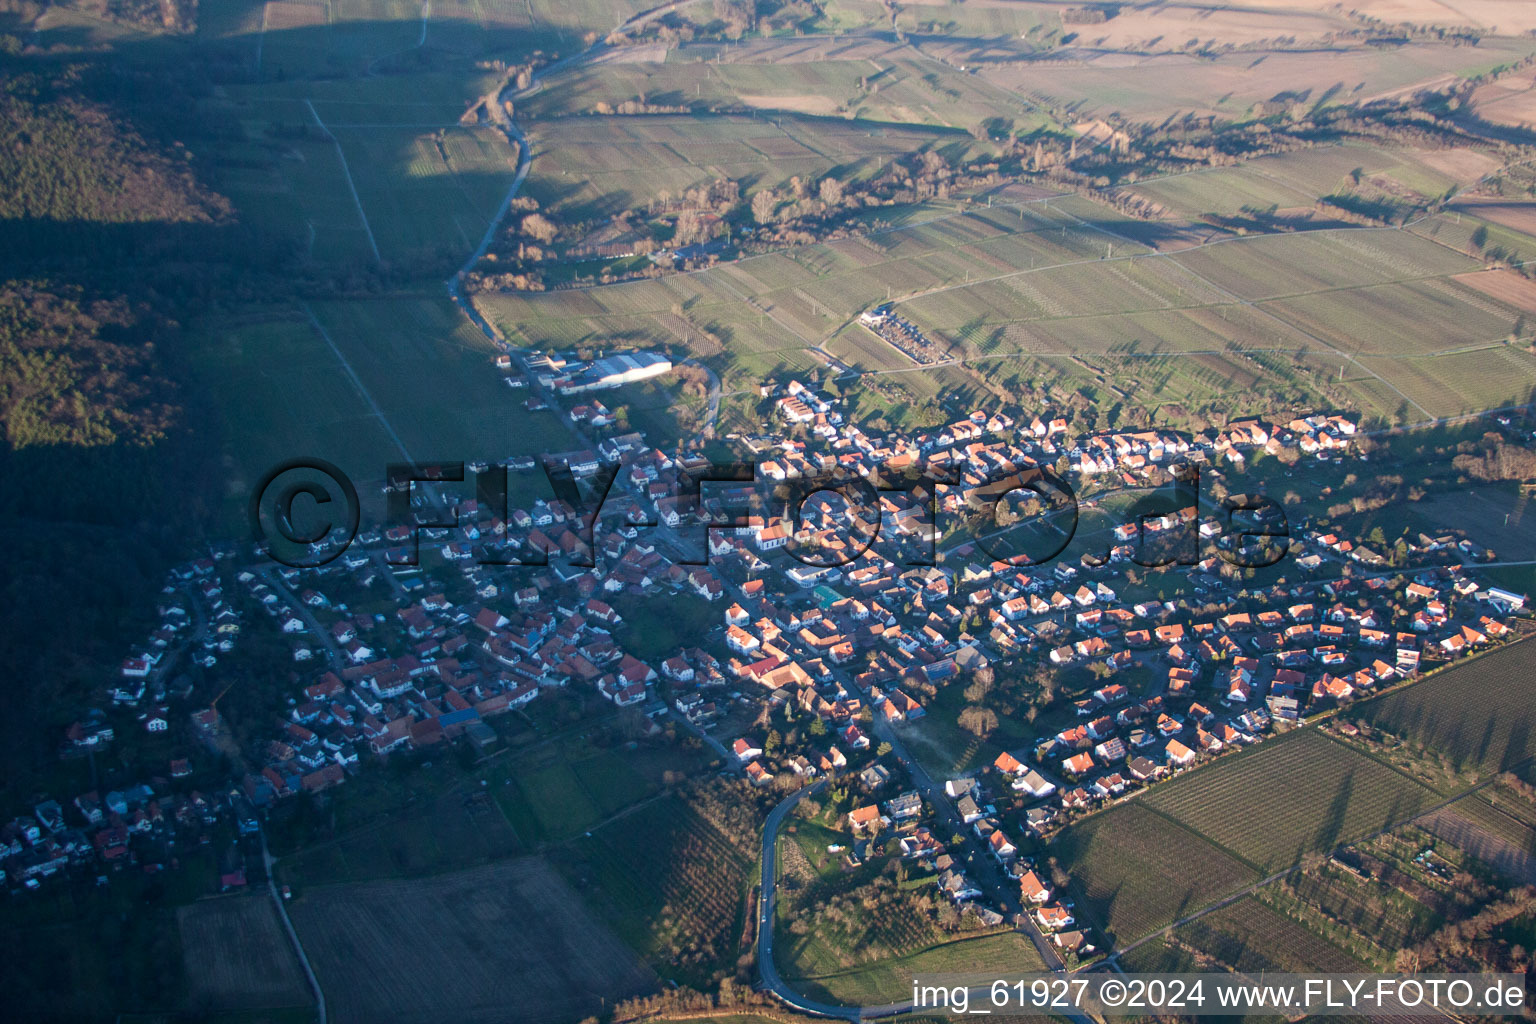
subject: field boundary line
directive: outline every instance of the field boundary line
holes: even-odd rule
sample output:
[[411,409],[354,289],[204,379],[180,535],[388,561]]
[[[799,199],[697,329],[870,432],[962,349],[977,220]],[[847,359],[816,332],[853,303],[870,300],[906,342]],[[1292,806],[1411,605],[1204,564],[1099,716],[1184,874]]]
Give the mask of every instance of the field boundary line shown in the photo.
[[353,385],[372,411],[396,445],[407,463],[415,463],[407,449],[383,412],[364,385],[350,363],[333,340],[308,303],[304,302],[302,306],[311,323],[329,346]]
[[292,923],[282,897],[277,887],[272,870],[277,860],[269,854],[265,830],[258,825],[257,833],[260,838],[264,870],[267,876],[268,889],[284,928],[309,984],[315,999],[318,1024],[327,1024],[327,1010],[324,992],[296,930]]
[[255,69],[259,79],[262,63],[265,33],[267,29],[268,11],[268,2],[262,2],[261,20],[256,47],[255,60]]
[[1385,760],[1374,752],[1354,745],[1328,732],[1320,732],[1323,736],[1350,751],[1358,754],[1402,776],[1432,794],[1443,797],[1450,796],[1458,798],[1473,791],[1471,787],[1464,788],[1447,793],[1436,790],[1398,766]]
[[310,99],[305,97],[304,103],[317,124],[334,145],[343,169],[358,214],[372,250],[376,262],[382,263],[382,258],[350,170],[344,151],[339,141],[325,124]]

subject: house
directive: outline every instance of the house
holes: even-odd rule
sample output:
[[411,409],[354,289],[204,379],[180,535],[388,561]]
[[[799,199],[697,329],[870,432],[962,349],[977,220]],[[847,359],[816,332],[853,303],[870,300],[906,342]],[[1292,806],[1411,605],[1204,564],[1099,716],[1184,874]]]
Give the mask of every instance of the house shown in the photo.
[[935,856],[941,855],[944,848],[928,828],[920,827],[910,834],[900,838],[899,843],[904,858]]
[[1091,755],[1085,752],[1074,755],[1063,760],[1062,765],[1063,770],[1066,774],[1074,776],[1081,775],[1089,771],[1094,767],[1095,763]]
[[1169,763],[1178,766],[1183,766],[1193,763],[1196,756],[1195,752],[1176,738],[1168,742],[1165,749]]
[[732,746],[733,753],[740,762],[745,763],[763,755],[762,747],[744,738],[738,738]]
[[1057,790],[1055,784],[1049,781],[1037,771],[1030,769],[1014,779],[1012,786],[1015,790],[1023,792],[1038,800],[1049,796]]
[[1118,795],[1126,790],[1127,784],[1123,777],[1118,772],[1102,777],[1094,781],[1090,787],[1090,791],[1101,798],[1106,798]]
[[1074,919],[1070,911],[1058,905],[1040,907],[1036,912],[1036,918],[1042,929],[1048,932],[1053,932],[1070,927],[1074,923]]
[[886,803],[886,808],[892,820],[898,822],[918,817],[922,812],[923,806],[921,796],[915,791],[909,791],[891,799]]
[[974,899],[983,895],[982,891],[978,888],[962,873],[951,868],[942,873],[939,877],[938,883],[941,890],[957,903],[970,899]]
[[883,764],[873,764],[861,771],[858,776],[860,783],[866,790],[871,791],[877,790],[886,784],[890,778],[890,771]]
[[956,809],[965,824],[971,824],[985,817],[985,813],[972,795],[968,793],[956,800]]
[[996,830],[988,838],[989,851],[998,862],[1005,865],[1012,861],[1017,854],[1017,847],[1012,844],[1001,830]]
[[975,779],[968,777],[948,780],[945,785],[946,796],[954,799],[968,795],[974,796],[978,788],[978,784]]
[[753,786],[764,786],[771,782],[775,777],[763,767],[760,762],[754,760],[747,764],[745,771],[748,779]]
[[1051,889],[1042,882],[1034,870],[1028,870],[1020,878],[1020,885],[1021,897],[1025,902],[1041,904],[1048,901],[1052,894]]
[[881,816],[877,805],[869,805],[851,810],[847,816],[850,828],[856,835],[860,835],[878,830],[881,824]]

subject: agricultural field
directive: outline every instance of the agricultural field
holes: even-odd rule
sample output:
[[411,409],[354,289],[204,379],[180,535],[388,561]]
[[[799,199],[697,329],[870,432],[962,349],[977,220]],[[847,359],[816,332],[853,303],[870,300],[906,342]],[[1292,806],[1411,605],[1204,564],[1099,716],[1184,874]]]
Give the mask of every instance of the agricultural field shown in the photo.
[[[199,5],[197,41],[208,50],[238,58],[251,74],[278,81],[397,73],[473,57],[491,51],[521,54],[539,47],[558,47],[564,41],[549,17],[538,22],[531,3],[480,4],[469,0],[436,0],[427,7],[413,0],[224,0],[207,0]],[[610,16],[573,4],[556,6],[555,13],[569,17],[593,16],[592,28],[611,26]]]
[[1277,912],[1302,921],[1313,932],[1325,935],[1356,957],[1379,968],[1389,967],[1396,951],[1421,940],[1443,922],[1441,898],[1434,892],[1388,871],[1386,879],[1374,871],[1368,875],[1331,860],[1307,868],[1257,892],[1256,897]]
[[[1155,123],[1189,114],[1241,121],[1255,115],[1257,106],[1281,100],[1305,108],[1345,104],[1426,86],[1444,85],[1457,75],[1481,73],[1530,51],[1525,40],[1487,39],[1478,48],[1426,41],[1386,51],[1375,48],[1304,50],[1271,49],[1261,53],[1101,53],[1066,50],[1050,62],[1002,61],[982,63],[980,73],[990,81],[1048,109],[1069,109],[1081,115],[1120,115],[1132,121]],[[1194,34],[1208,38],[1208,28],[1167,38],[1181,42]]]
[[1199,967],[1192,952],[1173,941],[1170,935],[1160,934],[1122,952],[1117,961],[1127,971],[1142,973],[1185,973],[1198,971]]
[[1527,70],[1491,81],[1477,88],[1471,98],[1472,108],[1480,119],[1496,124],[1528,128],[1536,123],[1536,75]]
[[609,750],[575,760],[567,760],[553,747],[547,753],[534,759],[520,759],[493,794],[523,841],[530,844],[569,838],[656,792],[655,781],[637,770],[637,766]]
[[239,126],[240,136],[222,141],[212,154],[217,181],[247,220],[292,237],[306,258],[320,264],[382,262],[394,266],[432,268],[445,274],[472,253],[511,187],[519,160],[516,146],[495,126],[458,124],[468,104],[495,85],[492,75],[423,74],[405,79],[350,79],[333,82],[290,82],[233,88],[207,102],[208,112]]
[[1449,842],[1505,876],[1536,885],[1536,829],[1509,811],[1507,800],[1503,806],[1492,805],[1479,793],[1470,795],[1419,820],[1418,824],[1435,835]]
[[[240,517],[251,486],[271,465],[298,456],[315,456],[332,461],[357,481],[367,512],[383,514],[377,488],[361,484],[384,479],[386,465],[403,459],[469,461],[572,450],[579,443],[555,412],[530,413],[522,407],[526,393],[507,388],[493,365],[494,346],[440,294],[398,294],[387,298],[317,302],[306,307],[273,309],[265,315],[219,318],[195,325],[188,354],[199,380],[220,399],[216,408],[226,439],[226,485],[231,517]],[[541,477],[519,473],[513,482],[533,488],[532,497],[548,490]]]
[[280,862],[279,879],[298,888],[341,882],[356,882],[437,874],[501,860],[523,851],[525,838],[515,831],[491,799],[476,790],[460,789],[448,792],[419,808],[407,808],[368,826],[306,848]]
[[1474,149],[1427,151],[1360,145],[1339,145],[1318,147],[1259,157],[1233,166],[1194,170],[1184,173],[1151,178],[1120,188],[1121,192],[1154,203],[1170,214],[1194,219],[1205,215],[1228,216],[1261,211],[1288,212],[1310,210],[1319,197],[1373,187],[1395,198],[1435,199],[1454,186],[1470,184],[1500,166],[1500,160],[1486,152]]
[[[1384,420],[1415,420],[1523,401],[1536,357],[1507,341],[1522,331],[1524,298],[1505,287],[1483,287],[1478,261],[1419,233],[1355,227],[1243,238],[1128,220],[1082,198],[1043,195],[988,208],[921,215],[859,237],[770,254],[691,274],[575,292],[478,295],[477,306],[514,342],[558,346],[591,344],[601,339],[691,351],[722,375],[727,393],[747,389],[775,370],[815,368],[823,351],[866,375],[850,391],[857,413],[909,423],[935,422],[948,398],[1080,391],[1105,404],[1218,410],[1236,395],[1262,394],[1269,402],[1351,407]],[[1441,184],[1424,162],[1365,147],[1327,147],[1278,157],[1259,182],[1316,195],[1363,162],[1427,188]],[[866,307],[891,298],[956,365],[920,369],[851,322]],[[742,410],[726,401],[726,424]]]
[[1216,959],[1243,973],[1316,971],[1345,973],[1367,970],[1366,965],[1293,920],[1267,907],[1252,895],[1203,916],[1175,930],[1172,938]]
[[836,169],[840,180],[848,181],[874,174],[888,160],[931,145],[973,145],[969,136],[918,126],[869,124],[794,116],[756,117],[712,113],[708,115],[655,115],[607,118],[559,117],[530,120],[526,126],[534,160],[524,191],[542,206],[574,221],[610,216],[721,178],[736,179],[746,192],[765,186],[783,187],[794,175],[811,182]]
[[628,103],[688,109],[702,115],[715,111],[749,109],[771,114],[839,118],[890,125],[927,126],[968,130],[980,121],[1022,133],[1054,123],[1041,112],[1020,106],[1019,98],[981,78],[964,74],[938,63],[913,61],[912,52],[893,40],[876,38],[779,37],[753,38],[731,46],[702,42],[673,47],[637,46],[546,79],[546,87],[523,106],[534,120],[607,111]]
[[782,963],[781,968],[797,990],[811,996],[848,1005],[877,1005],[910,997],[913,976],[917,974],[954,973],[1007,977],[1023,972],[1044,971],[1044,966],[1031,941],[1018,931],[1003,932],[955,939],[902,955],[886,958],[831,974],[810,978],[794,977]]
[[1532,668],[1536,645],[1518,642],[1442,670],[1413,685],[1358,708],[1357,716],[1375,727],[1446,754],[1457,764],[1472,766],[1489,773],[1512,769],[1536,754],[1536,737],[1533,733],[1532,709],[1536,704],[1536,672]]
[[1124,944],[1144,936],[1259,879],[1258,872],[1174,821],[1145,807],[1142,801],[1118,806],[1067,830],[1057,841],[1056,855],[1081,895],[1077,908],[1115,944]]
[[752,859],[679,797],[670,795],[644,805],[566,846],[559,860],[560,870],[624,939],[661,973],[682,983],[707,984],[720,969],[733,966],[738,950]]
[[653,989],[655,977],[615,935],[592,916],[580,898],[542,858],[519,858],[482,868],[424,879],[343,884],[313,889],[292,904],[291,915],[324,990],[332,1013],[339,1022],[414,1022],[426,1020],[503,1021],[513,1006],[520,1021],[555,1022],[598,1012],[605,1003]]
[[1268,873],[1296,862],[1307,853],[1320,852],[1407,820],[1433,799],[1431,791],[1405,775],[1310,729],[1266,741],[1253,750],[1223,759],[1154,790],[1145,799],[1146,805],[1179,821],[1187,827]]
[[309,1007],[313,998],[268,890],[262,887],[248,894],[201,901],[179,908],[177,915],[189,989],[188,1006],[199,1012],[285,1007]]

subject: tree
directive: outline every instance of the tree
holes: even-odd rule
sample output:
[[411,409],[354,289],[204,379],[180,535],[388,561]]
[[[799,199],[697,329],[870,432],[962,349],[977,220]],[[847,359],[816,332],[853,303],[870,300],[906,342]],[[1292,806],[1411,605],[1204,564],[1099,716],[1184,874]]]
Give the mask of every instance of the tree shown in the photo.
[[755,222],[760,225],[765,225],[771,222],[778,204],[778,200],[772,189],[765,188],[754,194],[751,203],[751,211]]
[[891,743],[883,741],[876,747],[876,752],[877,756],[882,757],[890,753],[892,749]]
[[961,711],[958,717],[958,724],[965,729],[984,741],[999,726],[999,720],[995,712],[987,708],[972,705],[967,707]]
[[841,205],[843,198],[843,191],[842,184],[834,177],[828,176],[819,182],[818,193],[820,200],[829,207],[835,207]]
[[558,226],[540,213],[532,213],[521,220],[521,229],[523,233],[546,245],[552,243],[558,235],[559,231]]

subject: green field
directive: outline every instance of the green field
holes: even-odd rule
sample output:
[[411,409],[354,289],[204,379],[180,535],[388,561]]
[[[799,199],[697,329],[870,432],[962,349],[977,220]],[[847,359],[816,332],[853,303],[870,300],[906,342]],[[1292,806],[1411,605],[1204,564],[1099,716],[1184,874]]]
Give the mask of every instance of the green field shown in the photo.
[[934,126],[965,130],[985,119],[1023,132],[1055,122],[1042,110],[1021,104],[1018,98],[982,79],[933,62],[921,63],[897,43],[877,38],[831,39],[764,37],[734,47],[705,42],[668,49],[646,47],[622,61],[604,61],[550,77],[546,89],[528,99],[527,108],[536,119],[591,114],[628,103],[687,109],[701,115],[720,110],[755,110],[770,114],[844,118],[893,125]]
[[911,997],[912,976],[922,973],[962,973],[1003,977],[1045,970],[1033,943],[1020,932],[1009,931],[1000,933],[953,940],[835,973],[810,977],[790,974],[791,967],[783,968],[797,990],[810,996],[849,1005],[876,1005]]
[[724,114],[686,115],[657,114],[640,117],[560,117],[532,119],[526,127],[534,158],[525,193],[571,220],[611,216],[662,197],[664,192],[675,198],[687,189],[725,177],[740,181],[744,193],[762,186],[783,187],[796,175],[811,182],[834,170],[843,182],[873,175],[891,159],[937,144],[965,149],[973,144],[969,136],[915,125],[881,125],[788,116],[770,118]]
[[504,859],[523,851],[519,839],[496,806],[487,799],[473,799],[468,791],[446,794],[424,808],[395,815],[378,824],[304,850],[282,862],[280,872],[281,879],[297,888],[310,885],[429,875]]
[[1532,709],[1536,706],[1536,644],[1516,643],[1444,670],[1412,686],[1358,708],[1358,716],[1376,726],[1448,755],[1458,765],[1476,766],[1487,772],[1507,771],[1536,754],[1536,737],[1533,733]]
[[[867,375],[846,387],[859,417],[881,414],[893,422],[925,426],[944,418],[945,403],[1079,393],[1120,414],[1173,406],[1219,418],[1239,395],[1276,407],[1343,407],[1386,420],[1412,421],[1504,405],[1528,398],[1536,356],[1506,340],[1519,330],[1522,312],[1455,279],[1481,263],[1413,232],[1354,227],[1240,238],[1131,220],[1078,196],[953,211],[916,207],[899,223],[863,236],[759,256],[691,274],[574,292],[477,296],[476,303],[513,342],[551,346],[593,345],[605,341],[689,350],[721,374],[727,392],[750,388],[771,372],[819,366],[815,344]],[[923,329],[937,354],[960,364],[923,369],[852,322],[860,311],[890,298]],[[1306,166],[1287,170],[1304,184]]]
[[[1189,113],[1240,121],[1256,115],[1256,104],[1283,98],[1305,107],[1342,105],[1449,73],[1477,74],[1526,51],[1525,40],[1484,37],[1477,47],[1427,40],[1412,46],[1386,48],[1322,49],[1276,47],[1258,60],[1249,52],[1195,54],[1139,52],[1134,58],[1108,53],[1084,60],[1043,62],[999,61],[981,64],[981,74],[1033,102],[1086,115],[1119,114],[1133,122],[1156,123]],[[1176,47],[1190,32],[1173,30],[1159,41],[1166,47]]]
[[522,756],[492,772],[490,790],[521,839],[528,845],[566,840],[589,829],[601,821],[655,794],[660,788],[661,761],[649,754],[629,756],[608,750],[566,752],[551,746],[534,753]]
[[[207,50],[228,56],[266,79],[280,81],[406,71],[474,57],[491,50],[520,54],[539,46],[577,45],[579,26],[609,27],[612,15],[587,4],[506,3],[484,4],[468,0],[433,0],[426,22],[426,45],[422,48],[422,4],[414,0],[297,0],[205,0],[199,5],[197,40]],[[547,7],[540,18],[534,15],[535,7]],[[630,3],[610,5],[628,11]]]
[[1323,851],[1407,820],[1432,800],[1433,793],[1410,778],[1311,729],[1268,740],[1251,751],[1223,759],[1150,792],[1144,802],[1267,872],[1298,862],[1304,854]]
[[377,257],[391,266],[449,271],[471,254],[508,192],[519,156],[502,129],[486,125],[461,126],[458,120],[473,99],[494,87],[495,77],[479,72],[313,82],[293,81],[235,88],[206,103],[208,113],[238,126],[239,137],[222,140],[211,155],[219,187],[229,195],[247,221],[292,237],[306,258],[320,264],[367,263]]
[[1138,803],[1128,803],[1096,816],[1066,831],[1057,842],[1056,855],[1082,897],[1077,904],[1078,912],[1100,927],[1111,942],[1123,944],[1138,939],[1257,880],[1259,873],[1182,826]]
[[[530,413],[521,406],[527,392],[507,388],[492,363],[494,348],[443,296],[428,293],[373,299],[315,302],[306,307],[273,309],[267,314],[212,319],[196,326],[189,355],[201,383],[215,396],[227,443],[225,488],[231,516],[240,517],[251,486],[270,467],[291,457],[314,456],[332,461],[357,482],[367,510],[378,502],[378,488],[361,485],[383,480],[387,464],[410,458],[421,462],[491,460],[572,450],[578,443],[555,412]],[[542,478],[517,474],[519,487],[544,488]],[[529,497],[519,492],[511,496],[514,503]]]

